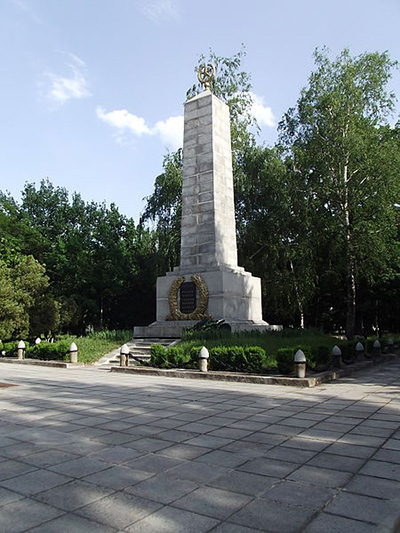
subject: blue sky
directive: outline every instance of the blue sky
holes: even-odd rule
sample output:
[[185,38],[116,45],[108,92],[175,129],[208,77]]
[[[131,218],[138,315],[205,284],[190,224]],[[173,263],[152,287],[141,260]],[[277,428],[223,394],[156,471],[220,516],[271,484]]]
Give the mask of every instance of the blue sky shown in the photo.
[[[0,190],[9,191],[17,200],[25,182],[37,182],[47,177],[55,184],[80,193],[86,201],[115,203],[121,212],[137,221],[144,207],[143,198],[152,192],[154,179],[162,170],[163,155],[181,144],[183,106],[186,90],[196,81],[194,71],[199,56],[211,48],[220,56],[232,56],[245,44],[247,54],[243,66],[251,75],[257,105],[254,110],[261,127],[260,143],[273,144],[276,139],[276,125],[285,111],[295,103],[313,68],[313,52],[316,47],[329,46],[333,57],[347,46],[354,56],[367,51],[388,51],[393,59],[400,60],[400,0],[198,0],[0,0]],[[400,96],[398,71],[393,80],[393,87]]]

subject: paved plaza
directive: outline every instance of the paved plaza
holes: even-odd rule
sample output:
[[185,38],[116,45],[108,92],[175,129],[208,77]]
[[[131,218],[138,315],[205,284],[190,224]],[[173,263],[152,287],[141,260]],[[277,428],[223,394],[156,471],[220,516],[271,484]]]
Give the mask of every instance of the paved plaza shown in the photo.
[[258,531],[324,533],[360,533],[396,531],[400,508],[400,363],[393,363],[360,372],[356,375],[311,389],[123,375],[93,368],[70,370],[1,364],[0,382],[17,386],[0,388],[0,533],[120,532],[247,533]]

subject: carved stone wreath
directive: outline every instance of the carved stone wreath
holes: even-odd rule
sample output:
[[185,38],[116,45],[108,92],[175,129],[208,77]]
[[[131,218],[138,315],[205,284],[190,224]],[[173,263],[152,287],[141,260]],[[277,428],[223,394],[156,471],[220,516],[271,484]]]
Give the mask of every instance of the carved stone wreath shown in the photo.
[[166,320],[200,320],[210,318],[210,314],[205,313],[208,305],[208,299],[209,295],[207,285],[199,274],[191,276],[191,280],[195,283],[199,296],[198,303],[195,309],[192,313],[182,313],[178,305],[178,293],[181,286],[185,282],[185,277],[180,277],[173,281],[168,298],[170,310],[170,315],[166,316]]

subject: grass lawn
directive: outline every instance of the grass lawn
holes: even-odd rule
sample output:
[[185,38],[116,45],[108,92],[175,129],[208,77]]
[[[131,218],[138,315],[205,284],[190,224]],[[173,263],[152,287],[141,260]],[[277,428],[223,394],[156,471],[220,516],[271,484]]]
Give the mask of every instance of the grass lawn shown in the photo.
[[78,362],[89,363],[94,363],[109,353],[121,346],[122,341],[84,337],[79,337],[79,338],[71,336],[62,339],[70,343],[75,342],[78,349]]

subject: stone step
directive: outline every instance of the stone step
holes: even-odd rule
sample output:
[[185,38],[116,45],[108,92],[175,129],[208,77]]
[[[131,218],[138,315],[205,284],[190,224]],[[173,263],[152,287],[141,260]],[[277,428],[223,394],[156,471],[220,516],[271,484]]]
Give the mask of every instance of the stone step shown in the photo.
[[[130,357],[129,357],[131,364],[135,364],[135,360],[138,359],[145,361],[150,359],[151,346],[154,344],[160,344],[167,347],[178,339],[174,338],[166,338],[154,337],[152,338],[135,338],[126,343],[130,352]],[[95,364],[99,367],[108,367],[118,365],[120,364],[120,347],[104,357]]]

